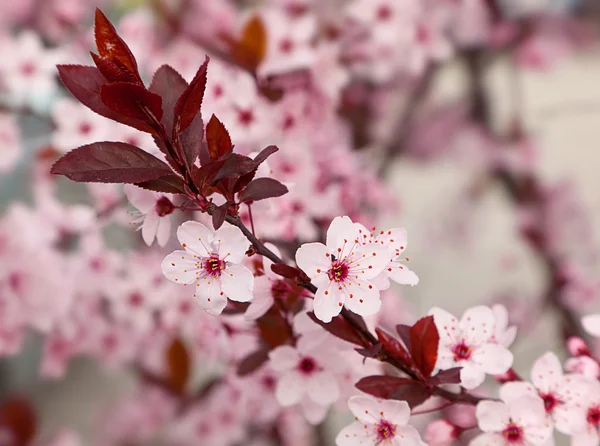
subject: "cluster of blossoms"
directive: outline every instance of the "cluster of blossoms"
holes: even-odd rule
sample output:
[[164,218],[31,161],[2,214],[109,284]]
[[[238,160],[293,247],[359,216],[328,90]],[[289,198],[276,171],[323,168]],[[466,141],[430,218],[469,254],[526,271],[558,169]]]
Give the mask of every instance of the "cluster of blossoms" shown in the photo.
[[[407,99],[410,114],[439,66],[455,58],[465,62],[474,84],[481,89],[483,55],[509,53],[520,68],[547,69],[589,40],[588,28],[566,1],[438,0],[266,0],[250,12],[227,0],[153,1],[149,7],[105,0],[99,6],[122,14],[116,28],[100,10],[87,0],[27,0],[4,6],[0,22],[0,166],[3,189],[26,161],[32,168],[28,201],[11,203],[0,220],[0,357],[14,356],[24,351],[28,334],[35,333],[42,344],[41,377],[63,379],[73,358],[89,355],[111,371],[125,372],[135,378],[134,390],[100,415],[102,431],[88,440],[69,427],[50,436],[40,431],[31,403],[16,395],[0,403],[0,444],[58,446],[143,444],[248,446],[332,444],[318,427],[332,410],[352,413],[356,420],[335,435],[336,446],[447,445],[455,440],[475,445],[551,445],[554,431],[570,436],[575,446],[600,445],[600,364],[597,349],[585,336],[600,336],[600,316],[589,309],[599,300],[589,221],[574,188],[537,180],[538,151],[518,127],[505,139],[494,136],[477,87],[472,99],[425,109],[417,116],[396,120],[397,99]],[[423,163],[451,156],[476,176],[487,175],[503,184],[516,205],[518,232],[549,269],[550,295],[517,308],[515,301],[473,306],[460,319],[437,306],[420,320],[405,311],[394,284],[417,286],[420,277],[408,266],[406,229],[372,227],[399,204],[380,176],[400,148],[405,156]],[[564,363],[551,351],[534,362],[527,382],[513,368],[512,347],[521,315],[547,304],[559,310],[569,357]],[[50,172],[84,184],[80,196],[61,199],[73,189]],[[422,434],[411,424],[418,415],[435,414]],[[370,146],[383,148],[383,168],[369,162]],[[468,217],[442,207],[444,223]],[[444,226],[444,235],[458,236],[464,222]],[[458,197],[463,210],[473,204],[470,189]],[[91,55],[95,66],[85,66],[92,35],[98,50]],[[488,374],[499,383],[498,398],[491,397]]]

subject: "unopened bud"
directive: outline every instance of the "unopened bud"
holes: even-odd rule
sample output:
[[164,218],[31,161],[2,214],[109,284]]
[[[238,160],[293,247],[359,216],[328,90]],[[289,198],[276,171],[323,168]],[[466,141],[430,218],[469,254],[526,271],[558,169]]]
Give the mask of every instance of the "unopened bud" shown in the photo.
[[447,420],[437,420],[428,425],[425,432],[425,441],[431,446],[442,446],[449,445],[457,438],[462,429]]

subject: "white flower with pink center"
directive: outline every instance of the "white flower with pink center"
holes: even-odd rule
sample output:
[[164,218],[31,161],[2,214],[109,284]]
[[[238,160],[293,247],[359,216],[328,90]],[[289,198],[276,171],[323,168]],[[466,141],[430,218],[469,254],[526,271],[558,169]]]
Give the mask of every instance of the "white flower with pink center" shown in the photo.
[[583,317],[581,321],[584,329],[591,335],[595,337],[600,337],[600,314],[595,314],[593,315],[588,315]]
[[407,246],[407,231],[403,228],[395,228],[384,231],[370,231],[360,224],[356,223],[359,233],[359,242],[364,245],[375,244],[385,246],[389,251],[390,260],[380,275],[373,280],[381,291],[389,288],[390,284],[389,279],[402,285],[409,285],[413,286],[418,284],[419,280],[418,276],[406,266],[404,262],[408,261],[408,257],[402,255]]
[[334,403],[338,399],[340,392],[339,386],[335,375],[345,364],[343,358],[334,350],[315,346],[302,337],[297,343],[296,348],[288,345],[278,347],[269,353],[270,363],[272,369],[279,373],[280,377],[276,389],[276,398],[283,407],[291,406],[301,403],[305,397],[322,406],[327,406]]
[[588,380],[588,390],[584,396],[581,404],[586,425],[584,430],[574,435],[572,441],[572,446],[596,446],[600,444],[600,382],[596,380]]
[[425,446],[416,429],[408,424],[411,412],[407,401],[380,400],[367,396],[352,396],[347,403],[352,413],[356,417],[356,421],[343,429],[336,437],[336,446],[370,446],[374,445],[381,446]]
[[199,222],[189,221],[184,223],[178,228],[177,235],[179,241],[184,249],[176,251],[168,255],[162,262],[162,271],[168,279],[179,284],[188,285],[195,284],[195,295],[200,306],[206,311],[212,314],[217,315],[221,313],[227,304],[227,298],[240,302],[248,302],[253,298],[254,278],[250,270],[241,264],[250,244],[239,228],[232,226],[225,226],[214,232]]
[[587,384],[582,376],[572,374],[564,375],[560,361],[554,353],[548,352],[538,359],[534,364],[531,371],[531,383],[520,381],[510,382],[503,385],[500,391],[500,395],[503,401],[510,402],[528,394],[534,396],[538,396],[543,400],[546,413],[553,419],[556,429],[568,435],[581,431],[585,428],[585,418],[582,412],[581,401],[587,390]]
[[310,243],[302,245],[296,253],[296,263],[311,279],[318,290],[315,295],[314,304],[314,310],[315,316],[324,322],[329,322],[340,313],[344,305],[350,310],[358,314],[365,316],[376,314],[381,305],[379,290],[372,280],[380,274],[389,262],[389,254],[386,247],[374,244],[360,245],[358,228],[349,217],[336,217],[332,222],[327,232],[326,245],[319,243]]
[[461,385],[467,389],[474,389],[483,383],[486,373],[495,375],[507,372],[513,364],[513,355],[508,349],[496,343],[493,338],[496,324],[494,314],[490,308],[483,306],[477,306],[467,310],[460,321],[450,313],[439,308],[433,308],[429,313],[434,319],[440,338],[436,368],[443,370],[455,367],[462,367],[460,373]]
[[476,415],[479,428],[484,432],[471,441],[470,446],[508,446],[517,445],[521,446],[538,445],[546,445],[552,438],[552,426],[546,417],[543,399],[529,395],[525,396],[511,402],[483,401],[478,404],[476,410]]
[[171,224],[170,215],[175,209],[169,194],[163,194],[143,189],[132,185],[126,184],[124,187],[124,191],[129,201],[139,212],[133,215],[137,218],[131,223],[139,225],[136,230],[141,230],[144,242],[150,247],[156,238],[158,245],[164,247],[168,241],[171,229]]

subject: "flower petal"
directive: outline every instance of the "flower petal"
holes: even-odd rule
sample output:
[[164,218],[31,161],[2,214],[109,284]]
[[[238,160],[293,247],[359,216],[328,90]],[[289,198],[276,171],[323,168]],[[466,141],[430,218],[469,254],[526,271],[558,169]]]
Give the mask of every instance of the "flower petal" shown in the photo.
[[531,374],[531,380],[534,386],[542,393],[547,393],[557,387],[563,379],[562,365],[558,357],[552,352],[547,352],[535,361],[532,367]]
[[278,381],[275,394],[276,394],[276,398],[280,405],[286,407],[292,406],[300,402],[304,394],[305,388],[305,381],[297,371],[290,371],[282,376]]
[[329,372],[323,371],[312,374],[308,382],[307,391],[310,398],[317,403],[326,406],[334,403],[339,398],[339,386],[334,376]]
[[514,401],[517,400],[525,395],[530,395],[535,397],[539,396],[538,392],[534,386],[531,383],[523,381],[516,381],[512,382],[509,382],[505,384],[500,388],[499,395],[501,399],[505,402],[509,404]]
[[486,342],[494,335],[495,321],[494,315],[491,309],[485,306],[476,306],[466,310],[461,319],[459,326],[468,345],[477,345]]
[[461,385],[465,388],[469,390],[473,389],[481,385],[485,379],[485,372],[471,363],[468,362],[460,364],[462,368],[460,372]]
[[169,216],[159,217],[159,221],[157,230],[156,239],[159,246],[164,247],[167,243],[170,237],[171,225],[171,220]]
[[394,446],[427,446],[427,444],[422,441],[419,433],[415,427],[408,425],[402,426],[397,426],[394,439]]
[[434,316],[434,321],[440,336],[440,348],[445,345],[449,345],[453,347],[457,342],[456,336],[460,336],[459,323],[457,318],[447,311],[437,307],[435,307],[430,310],[428,314]]
[[507,372],[512,366],[514,358],[512,353],[507,349],[498,344],[487,343],[473,349],[471,360],[480,369],[484,372],[490,374],[501,374]]
[[321,243],[308,243],[303,245],[297,250],[295,258],[297,265],[301,269],[312,279],[320,275],[325,275],[331,267],[331,259],[329,255],[330,253],[326,246]]
[[501,432],[508,425],[510,416],[508,407],[505,403],[493,401],[483,401],[478,403],[476,410],[476,416],[479,428],[483,431],[488,433],[495,432]]
[[377,313],[381,307],[380,293],[377,287],[366,281],[352,279],[347,281],[347,284],[342,291],[345,295],[344,303],[346,307],[353,312],[362,316],[370,316]]
[[393,253],[397,255],[401,254],[405,250],[407,246],[407,233],[406,229],[402,228],[393,228],[386,231],[380,231],[376,236],[376,243],[380,244],[387,247]]
[[147,246],[151,246],[154,240],[157,233],[160,218],[156,212],[152,211],[145,216],[142,226],[142,237]]
[[469,446],[505,446],[506,444],[504,440],[504,437],[500,434],[485,433],[479,435],[469,442]]
[[352,262],[350,269],[349,274],[354,275],[359,275],[361,279],[368,280],[375,277],[380,274],[389,263],[389,256],[386,248],[375,244],[369,244],[367,245],[359,246],[353,251]]
[[251,244],[238,227],[234,226],[222,226],[214,235],[213,243],[218,246],[217,251],[220,258],[232,263],[237,264],[241,263],[245,256],[245,254]]
[[596,337],[600,337],[600,314],[596,314],[594,315],[587,315],[582,318],[581,322],[585,330],[591,335]]
[[337,252],[338,248],[343,250],[342,253],[347,254],[348,249],[352,247],[356,240],[358,240],[358,229],[348,216],[334,218],[327,231],[326,242],[327,248],[331,251],[335,253]]
[[253,297],[244,315],[244,320],[256,320],[266,313],[274,303],[274,299],[271,292],[272,281],[265,276],[255,278]]
[[227,303],[226,297],[221,290],[221,282],[213,277],[205,276],[196,284],[196,291],[194,296],[197,298],[197,301],[201,308],[210,314],[217,315],[221,314]]
[[336,446],[369,446],[375,444],[376,438],[372,433],[369,426],[366,426],[362,423],[358,422],[354,422],[347,426],[340,431],[336,437]]
[[124,184],[124,192],[129,202],[137,209],[144,214],[148,213],[152,209],[153,209],[157,202],[155,193],[151,191],[140,188],[131,184]]
[[287,345],[283,345],[285,346],[280,346],[269,352],[269,356],[270,364],[273,369],[278,372],[282,372],[293,369],[297,366],[300,359],[300,356],[295,348]]
[[197,260],[191,253],[182,250],[178,250],[166,256],[161,265],[164,276],[171,281],[182,284],[190,284],[194,282],[198,279],[198,273],[200,270],[196,267]]
[[321,280],[315,280],[314,283],[318,288],[313,302],[314,314],[320,320],[327,323],[331,322],[332,318],[336,316],[341,312],[344,302],[344,296],[338,289],[337,285],[329,281],[326,276]]
[[188,221],[179,226],[177,233],[177,237],[182,246],[187,249],[194,252],[200,256],[205,257],[212,255],[212,242],[214,238],[214,234],[204,225],[195,221]]
[[229,299],[240,302],[247,302],[251,300],[253,296],[254,278],[250,270],[243,265],[235,264],[230,264],[228,261],[226,267],[221,276],[222,290]]
[[415,273],[409,269],[404,265],[398,262],[394,262],[387,267],[388,273],[388,277],[392,280],[399,284],[404,285],[409,285],[414,286],[419,283],[419,278],[416,273]]

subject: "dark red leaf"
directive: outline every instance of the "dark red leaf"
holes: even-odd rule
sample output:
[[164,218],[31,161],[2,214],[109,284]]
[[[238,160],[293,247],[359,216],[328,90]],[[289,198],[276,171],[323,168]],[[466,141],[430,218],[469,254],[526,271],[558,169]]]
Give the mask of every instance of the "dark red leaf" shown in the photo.
[[0,406],[0,430],[13,437],[7,444],[18,446],[25,446],[31,444],[35,437],[38,429],[37,424],[37,417],[34,409],[31,403],[23,397],[12,397],[2,402]]
[[219,229],[223,224],[225,220],[227,215],[227,210],[229,205],[230,204],[226,203],[218,207],[214,208],[212,215],[212,220],[213,226],[215,230]]
[[121,65],[135,75],[141,85],[142,82],[138,72],[138,67],[135,58],[126,43],[121,39],[113,25],[99,9],[96,9],[95,18],[95,24],[94,31],[96,44],[100,56]]
[[275,145],[270,145],[264,149],[260,152],[254,158],[254,162],[255,162],[257,166],[261,164],[271,155],[275,153],[279,150],[278,147],[274,146]]
[[99,142],[80,147],[67,153],[52,166],[51,173],[65,176],[74,181],[83,182],[126,183],[139,183],[163,177],[173,173],[169,166],[157,158],[139,148],[129,144],[118,142]]
[[[383,347],[382,343],[377,343],[371,347],[365,348],[359,348],[355,349],[355,351],[365,358],[375,358],[381,351]],[[363,362],[364,364],[364,359]]]
[[422,372],[423,376],[429,377],[435,366],[437,359],[439,336],[434,320],[433,316],[428,316],[421,319],[411,328],[410,333],[411,355],[417,368]]
[[214,161],[204,164],[198,169],[193,172],[193,181],[196,186],[200,191],[201,195],[205,196],[209,193],[209,189],[215,181],[216,177],[221,169],[224,165],[227,160],[223,159],[222,160]]
[[390,399],[398,400],[407,402],[412,409],[424,403],[432,394],[431,390],[419,383],[415,383],[399,387],[399,388],[390,395]]
[[276,274],[289,279],[294,279],[299,276],[300,272],[295,268],[285,264],[277,263],[273,263],[271,266],[271,270]]
[[413,363],[412,359],[408,353],[400,343],[400,342],[382,330],[376,327],[376,333],[379,340],[385,350],[393,357],[402,363],[410,367]]
[[125,82],[137,84],[139,83],[137,77],[126,68],[114,62],[110,59],[103,57],[91,52],[91,56],[96,66],[105,78],[110,82]]
[[275,179],[265,177],[252,180],[239,195],[240,202],[246,202],[263,200],[264,199],[282,196],[288,192],[287,187]]
[[279,310],[272,306],[271,309],[263,316],[257,320],[257,326],[260,332],[261,339],[272,349],[273,349],[281,345],[287,344],[290,340],[291,333],[287,321],[282,316]]
[[247,22],[242,31],[241,39],[237,41],[230,41],[231,49],[231,56],[238,65],[254,73],[258,66],[265,57],[267,49],[267,37],[264,25],[260,17],[254,16]]
[[175,339],[168,348],[166,353],[167,357],[166,356],[168,367],[168,374],[166,381],[170,389],[176,393],[183,394],[187,385],[191,372],[191,360],[188,352],[183,342],[179,339]]
[[238,365],[237,370],[238,376],[245,376],[251,374],[261,367],[269,358],[269,349],[265,348],[261,348],[245,357]]
[[411,347],[410,338],[410,333],[411,327],[407,325],[401,324],[396,325],[396,330],[408,351],[410,351]]
[[417,381],[407,378],[403,378],[384,375],[376,375],[363,378],[356,383],[355,387],[364,392],[379,398],[387,399],[391,399],[391,395],[399,389],[400,387],[408,385],[418,384]]
[[206,127],[206,137],[208,152],[211,160],[216,160],[231,152],[233,148],[231,140],[228,132],[224,126],[213,113]]
[[427,381],[427,385],[434,386],[445,384],[459,384],[461,381],[460,375],[460,371],[463,367],[457,367],[449,369],[442,370],[434,376],[430,377]]
[[183,159],[188,170],[190,171],[194,170],[194,167],[200,153],[204,140],[204,126],[201,114],[197,114],[192,122],[183,132],[179,137],[180,144],[181,146]]
[[206,86],[207,76],[207,68],[209,60],[207,55],[205,60],[198,70],[193,80],[177,100],[174,111],[173,139],[177,135],[181,134],[192,122],[196,116],[200,111]]
[[254,178],[257,170],[256,169],[244,175],[243,175],[236,181],[233,190],[233,194],[238,193],[246,187]]
[[233,152],[226,160],[223,166],[217,175],[215,181],[225,178],[238,178],[251,172],[257,169],[255,162],[250,158]]
[[100,96],[102,101],[108,108],[125,117],[144,122],[152,129],[151,133],[155,132],[155,124],[160,122],[162,118],[162,98],[158,95],[149,91],[143,87],[135,84],[124,82],[117,82],[103,85],[100,91]]
[[134,183],[138,186],[152,191],[176,194],[186,194],[185,185],[182,178],[175,174],[171,174],[159,178],[139,183]]
[[186,89],[188,85],[184,78],[174,69],[168,65],[163,65],[155,72],[150,86],[149,90],[162,98],[162,102],[163,116],[161,121],[166,131],[167,135],[172,135],[173,131],[174,117],[174,112],[175,106],[179,98]]
[[315,316],[313,312],[308,312],[308,316],[316,323],[333,335],[350,343],[367,347],[371,345],[364,341],[362,337],[358,334],[352,325],[345,319],[341,317],[334,317],[331,322],[327,323],[322,322]]
[[69,92],[81,103],[100,115],[115,121],[128,125],[145,132],[152,132],[154,129],[143,121],[128,118],[117,113],[106,106],[102,101],[100,97],[100,89],[108,82],[98,69],[94,67],[75,65],[58,65],[59,77]]

